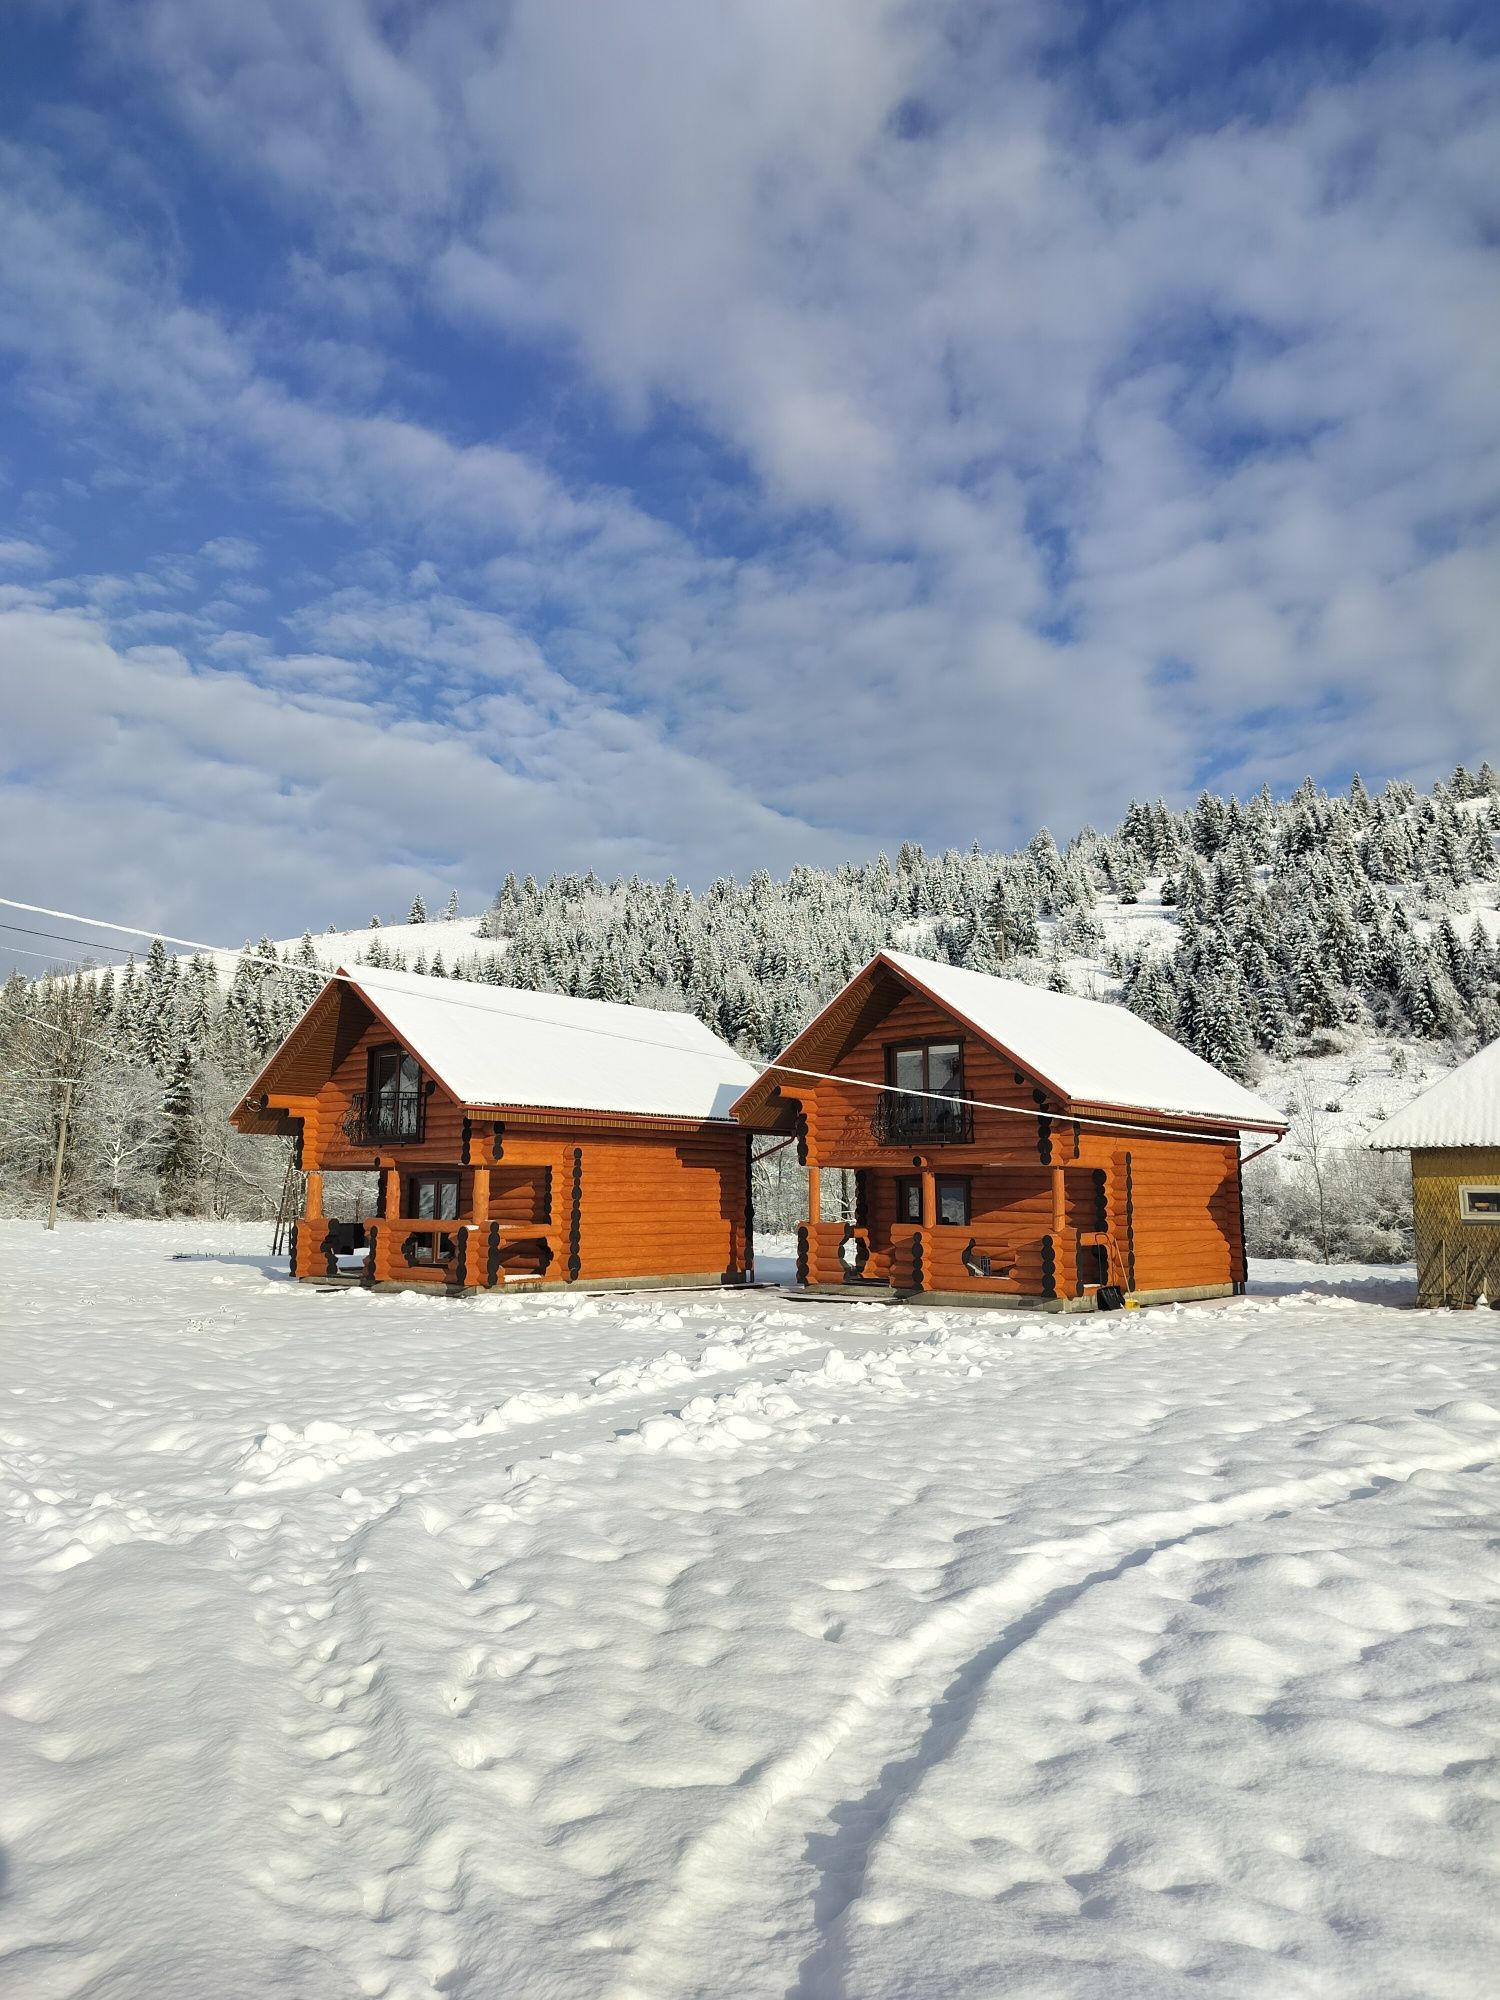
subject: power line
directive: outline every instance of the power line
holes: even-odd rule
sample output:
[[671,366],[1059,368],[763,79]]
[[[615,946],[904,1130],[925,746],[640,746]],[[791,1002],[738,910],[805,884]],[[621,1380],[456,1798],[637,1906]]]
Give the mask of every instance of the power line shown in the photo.
[[[0,906],[133,936],[176,944],[194,952],[266,965],[281,973],[292,972],[378,991],[381,973],[395,968],[374,967],[359,975],[320,966],[307,966],[248,948],[223,947],[0,896]],[[1131,1121],[1025,1107],[902,1087],[900,1096],[1041,1121],[1162,1137],[1163,1127]],[[570,1024],[578,1031],[627,1044],[707,1060],[719,1060],[716,1053],[581,1021]],[[761,1064],[742,1058],[762,1076],[772,1072],[886,1094],[889,1085],[824,1072],[777,1060]],[[433,993],[427,998],[488,1015],[534,1023],[535,1015],[494,1003],[494,987],[483,1001],[452,990]],[[1211,1132],[1173,1132],[1169,1136],[1211,1143],[1225,1143],[1226,1128]],[[1232,1126],[1237,1138],[1240,1130],[1264,1128]]]
[[[91,970],[100,970],[113,971],[113,966],[91,967],[86,961],[62,960],[55,954],[46,954],[13,945],[7,945],[4,950],[10,955],[26,956],[54,967],[62,966],[74,972],[83,972]],[[8,928],[0,924],[0,929]]]
[[[0,930],[29,936],[74,944],[91,951],[102,950],[127,955],[133,955],[130,947],[99,941],[94,941],[13,924],[0,922]],[[19,947],[9,947],[22,955],[42,957],[47,955],[33,952],[28,953]]]

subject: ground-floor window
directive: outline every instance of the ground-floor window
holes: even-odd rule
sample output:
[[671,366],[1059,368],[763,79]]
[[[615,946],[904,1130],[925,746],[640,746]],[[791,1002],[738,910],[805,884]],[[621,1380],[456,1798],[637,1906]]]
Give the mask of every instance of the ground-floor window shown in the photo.
[[1460,1211],[1463,1219],[1470,1221],[1500,1222],[1500,1186],[1491,1185],[1487,1186],[1465,1185],[1460,1187]]
[[[971,1219],[970,1181],[966,1178],[941,1176],[935,1180],[936,1219],[940,1224],[967,1226]],[[922,1220],[922,1182],[920,1177],[901,1177],[897,1184],[897,1221],[904,1223],[920,1224]]]
[[[408,1176],[406,1217],[426,1221],[456,1221],[459,1211],[459,1177],[455,1174],[423,1174]],[[407,1247],[407,1262],[414,1264],[434,1264],[446,1262],[454,1256],[454,1237],[445,1231],[413,1237]]]
[[425,1174],[409,1176],[407,1215],[413,1218],[427,1220],[456,1220],[459,1212],[459,1180],[457,1175]]

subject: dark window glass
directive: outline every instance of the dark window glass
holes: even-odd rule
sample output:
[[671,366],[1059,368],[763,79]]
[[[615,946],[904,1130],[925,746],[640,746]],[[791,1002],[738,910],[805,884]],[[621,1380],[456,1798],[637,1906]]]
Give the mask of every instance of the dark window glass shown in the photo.
[[924,1059],[925,1051],[920,1047],[895,1049],[892,1054],[891,1082],[899,1089],[920,1092],[926,1088]]
[[961,1137],[965,1109],[959,1101],[964,1095],[961,1043],[936,1042],[888,1049],[887,1083],[892,1092],[887,1115],[894,1138]]
[[927,1088],[931,1091],[950,1096],[961,1094],[961,1049],[959,1044],[932,1044],[927,1049],[928,1071]]
[[902,1178],[897,1182],[897,1220],[906,1223],[920,1223],[922,1218],[922,1195],[920,1179]]
[[937,1181],[936,1188],[937,1219],[941,1224],[964,1226],[969,1222],[969,1184],[966,1180],[945,1179]]
[[456,1220],[458,1213],[459,1184],[456,1176],[430,1175],[414,1177],[410,1180],[408,1214],[417,1220]]
[[422,1128],[422,1074],[416,1058],[393,1044],[372,1051],[369,1060],[369,1085],[366,1112],[367,1137],[372,1143],[420,1140]]
[[385,1104],[402,1095],[415,1093],[419,1087],[420,1069],[414,1057],[398,1048],[377,1050],[372,1058],[374,1095]]
[[1464,1200],[1464,1214],[1475,1218],[1500,1219],[1500,1188],[1467,1188],[1463,1190]]

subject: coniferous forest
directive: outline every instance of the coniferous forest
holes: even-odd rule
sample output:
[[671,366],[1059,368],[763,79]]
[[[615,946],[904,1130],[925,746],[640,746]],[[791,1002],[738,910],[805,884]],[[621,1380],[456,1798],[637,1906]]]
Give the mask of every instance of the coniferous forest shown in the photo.
[[[1202,797],[1187,811],[1134,802],[1110,833],[1085,829],[1060,847],[1045,828],[1019,850],[929,853],[911,843],[869,862],[688,886],[588,874],[504,880],[477,933],[509,947],[476,951],[469,932],[431,923],[432,950],[391,947],[376,919],[349,957],[435,974],[692,1011],[752,1059],[767,1060],[883,944],[1124,1005],[1252,1086],[1380,1038],[1451,1059],[1500,1033],[1500,945],[1477,913],[1495,906],[1500,780],[1487,764],[1420,793],[1404,783],[1331,795],[1306,781],[1289,799]],[[250,1216],[275,1212],[287,1165],[280,1147],[234,1135],[226,1116],[250,1079],[317,990],[330,955],[307,933],[296,946],[247,945],[226,982],[208,957],[172,957],[158,940],[140,961],[10,979],[0,994],[0,1207],[24,1215],[46,1206],[67,1096],[61,1203],[68,1212]],[[1300,1150],[1246,1187],[1254,1248],[1310,1254],[1399,1255],[1406,1241],[1400,1178],[1368,1154],[1344,1159],[1309,1125]],[[773,1228],[795,1219],[798,1192],[783,1163],[761,1175],[760,1215]]]

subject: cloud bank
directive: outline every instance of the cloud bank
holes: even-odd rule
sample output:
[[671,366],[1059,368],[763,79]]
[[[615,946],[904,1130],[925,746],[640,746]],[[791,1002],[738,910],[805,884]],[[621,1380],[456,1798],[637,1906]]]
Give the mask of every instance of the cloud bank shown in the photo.
[[226,934],[387,908],[434,879],[478,896],[508,867],[713,872],[861,854],[908,837],[961,845],[1110,820],[1131,795],[1433,772],[1495,749],[1497,381],[1493,187],[1500,162],[1500,60],[1477,11],[1338,5],[1299,10],[1055,7],[663,0],[589,15],[538,3],[96,1],[35,14],[38,85],[0,160],[0,342],[16,364],[0,536],[0,671],[7,688],[5,850],[39,900],[93,894]]

